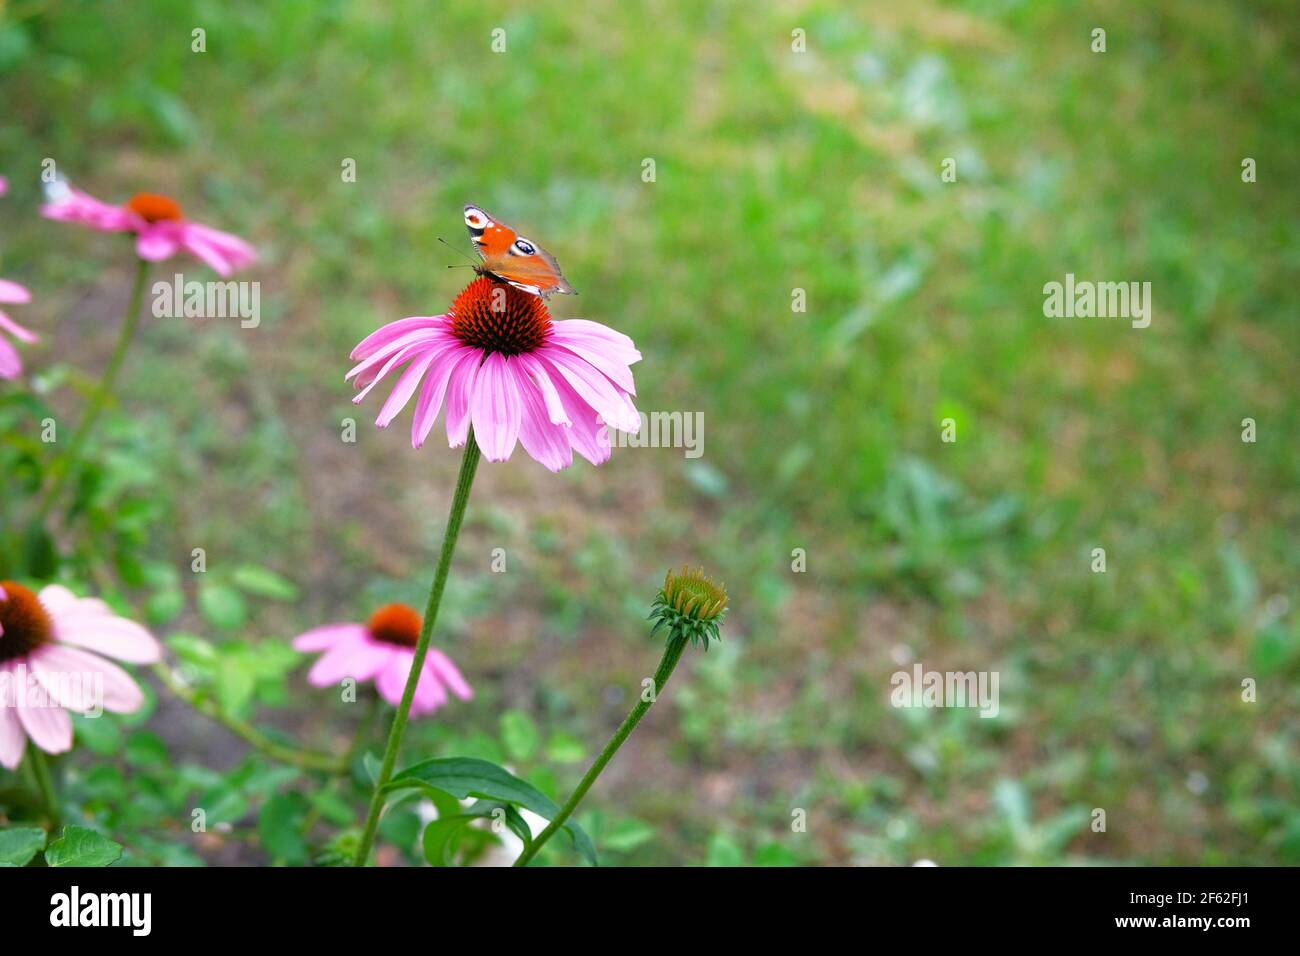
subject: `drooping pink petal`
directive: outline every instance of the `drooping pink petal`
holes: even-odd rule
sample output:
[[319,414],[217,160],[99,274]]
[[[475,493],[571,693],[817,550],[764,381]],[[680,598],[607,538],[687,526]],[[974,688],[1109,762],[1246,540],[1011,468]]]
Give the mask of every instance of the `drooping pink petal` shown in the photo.
[[553,423],[550,419],[540,390],[522,367],[512,368],[517,380],[516,387],[520,396],[522,411],[519,439],[526,452],[552,472],[557,472],[572,464],[572,449],[569,437],[569,427]]
[[31,300],[31,293],[27,288],[13,281],[0,279],[0,303],[11,304],[28,304]]
[[34,333],[14,321],[2,310],[0,310],[0,328],[10,333],[23,342],[30,344],[35,342],[39,339]]
[[404,656],[400,653],[395,653],[391,655],[389,663],[376,675],[376,687],[383,699],[395,707],[400,705],[403,692],[413,659],[413,655]]
[[48,753],[55,754],[67,752],[72,748],[73,730],[71,719],[67,711],[58,706],[18,706],[17,711],[19,720],[27,734],[40,749]]
[[446,316],[427,317],[423,316],[415,316],[406,318],[385,324],[362,340],[352,351],[350,358],[357,361],[368,358],[391,343],[412,332],[421,331],[433,332],[443,330],[445,326]]
[[466,363],[478,363],[478,351],[468,348],[459,348],[440,353],[435,360],[422,389],[412,421],[412,446],[417,449],[422,446],[434,424],[443,402],[449,382],[456,369]]
[[369,679],[382,670],[389,662],[393,653],[392,649],[378,644],[363,637],[344,638],[328,650],[315,662],[308,675],[308,681],[316,687],[335,686],[345,678],[353,678],[359,682]]
[[612,447],[608,427],[601,421],[600,417],[564,379],[558,376],[553,380],[570,421],[569,438],[572,448],[594,465],[602,464],[611,457]]
[[181,224],[180,243],[189,252],[210,266],[223,278],[254,262],[257,257],[255,248],[239,237],[198,223],[186,222]]
[[449,446],[455,449],[464,445],[468,434],[471,414],[471,399],[481,364],[477,361],[467,361],[461,363],[454,369],[447,386],[445,423]]
[[59,645],[47,645],[28,660],[41,683],[49,690],[51,675],[63,675],[81,680],[93,679],[102,681],[103,694],[102,705],[104,709],[118,713],[132,713],[144,704],[144,696],[138,684],[120,667],[87,651]]
[[337,623],[316,627],[295,637],[292,642],[292,647],[296,650],[304,652],[322,651],[332,647],[340,640],[365,634],[365,629],[362,625],[353,623]]
[[463,700],[472,699],[473,695],[472,689],[459,670],[447,655],[435,648],[430,648],[426,660],[426,667],[431,669],[443,683],[454,693]]
[[[411,710],[411,714],[431,714],[435,712],[447,703],[447,696],[446,691],[433,672],[429,669],[427,657],[417,684]],[[413,664],[413,657],[408,665]]]
[[621,430],[634,432],[639,429],[639,418],[629,416],[627,406],[620,397],[615,387],[605,375],[572,353],[553,347],[544,347],[534,354],[558,372],[560,377],[591,407],[608,423]]
[[22,371],[21,357],[9,342],[5,338],[0,338],[0,378],[11,379],[18,377]]
[[66,644],[74,645],[132,663],[155,663],[162,659],[161,647],[157,641],[145,628],[127,619],[93,608],[78,608],[51,614],[56,639]]
[[488,461],[506,461],[517,443],[521,422],[521,403],[516,379],[507,367],[509,359],[499,353],[491,353],[480,368],[471,400],[471,413],[476,441]]
[[572,353],[578,358],[587,362],[602,373],[620,389],[634,395],[635,391],[634,377],[627,364],[610,355],[603,343],[598,340],[560,333],[554,333],[548,343],[553,347],[562,348]]
[[532,355],[525,354],[518,357],[522,367],[539,389],[543,397],[550,421],[556,424],[566,425],[570,424],[570,420],[546,366]]
[[172,257],[178,250],[179,244],[175,237],[162,230],[146,229],[137,235],[135,248],[138,256],[142,259],[149,261],[161,261]]
[[[26,741],[26,734],[22,726],[15,706],[0,703],[0,765],[10,771],[15,770],[21,761]],[[0,676],[7,672],[0,666]]]

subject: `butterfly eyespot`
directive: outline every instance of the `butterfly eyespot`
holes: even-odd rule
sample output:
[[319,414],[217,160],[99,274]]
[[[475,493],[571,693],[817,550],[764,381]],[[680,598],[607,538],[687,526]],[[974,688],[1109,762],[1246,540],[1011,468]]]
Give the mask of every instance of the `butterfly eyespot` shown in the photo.
[[479,211],[474,209],[470,209],[465,212],[465,221],[467,225],[473,228],[484,228],[487,224],[487,217]]
[[530,256],[536,253],[535,247],[527,240],[520,238],[513,244],[515,251],[522,255]]

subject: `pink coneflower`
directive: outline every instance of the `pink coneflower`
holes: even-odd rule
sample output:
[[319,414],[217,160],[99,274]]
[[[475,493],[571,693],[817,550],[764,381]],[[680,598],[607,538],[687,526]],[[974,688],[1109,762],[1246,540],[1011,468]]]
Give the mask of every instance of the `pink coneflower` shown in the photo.
[[142,627],[113,613],[105,603],[96,599],[81,599],[61,585],[49,585],[36,594],[23,586],[7,580],[0,582],[0,764],[11,771],[19,765],[27,737],[46,753],[68,752],[73,743],[73,726],[68,711],[91,714],[101,709],[122,713],[136,711],[144,702],[143,692],[126,672],[98,655],[104,654],[132,663],[153,663],[161,658],[160,644]]
[[191,254],[225,277],[254,261],[257,256],[252,246],[236,236],[185,219],[180,206],[175,200],[159,194],[139,193],[121,206],[109,205],[65,184],[60,184],[51,201],[41,207],[41,215],[53,220],[78,223],[105,232],[133,232],[136,236],[136,253],[142,260],[155,261],[167,260],[181,251]]
[[[8,340],[0,335],[0,379],[13,379],[19,376],[22,370],[21,360],[18,352]],[[11,281],[0,279],[0,304],[24,304],[31,301],[30,292],[24,287]],[[0,308],[0,329],[13,335],[16,339],[29,344],[38,340],[36,335],[10,318],[4,311]]]
[[[0,379],[12,379],[18,377],[22,371],[21,359],[16,349],[4,338],[0,336]],[[30,292],[24,287],[11,281],[0,279],[0,304],[25,304],[31,301]],[[10,318],[4,311],[0,308],[0,329],[9,333],[19,340],[29,344],[37,341],[37,336]],[[7,179],[0,175],[0,197],[7,192]]]
[[[325,651],[308,673],[308,682],[317,687],[333,686],[348,677],[362,683],[373,678],[380,695],[392,705],[399,706],[411,670],[422,621],[419,612],[404,604],[389,604],[375,611],[366,624],[344,623],[322,626],[301,634],[293,640],[293,648],[306,652]],[[448,689],[464,701],[473,698],[472,689],[450,658],[435,648],[429,648],[411,707],[411,715],[431,714],[448,702]]]
[[396,367],[408,362],[375,422],[385,428],[413,396],[423,380],[412,423],[412,446],[421,447],[446,399],[446,432],[451,448],[464,445],[471,423],[480,451],[490,461],[508,460],[517,442],[545,467],[556,472],[570,465],[574,450],[595,465],[610,457],[610,442],[604,426],[636,433],[641,419],[631,399],[636,392],[630,366],[642,357],[630,338],[601,324],[585,320],[552,321],[544,300],[481,276],[461,292],[445,315],[405,318],[383,326],[360,343],[350,356],[360,362],[346,376],[363,390],[353,401],[358,402]]

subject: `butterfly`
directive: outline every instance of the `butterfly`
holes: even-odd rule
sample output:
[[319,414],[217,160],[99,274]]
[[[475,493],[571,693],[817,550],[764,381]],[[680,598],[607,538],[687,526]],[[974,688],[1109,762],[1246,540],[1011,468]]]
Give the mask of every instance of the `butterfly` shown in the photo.
[[464,218],[470,237],[483,261],[483,265],[475,267],[477,272],[508,284],[530,294],[545,297],[553,293],[576,294],[563,275],[555,258],[535,243],[518,234],[514,229],[500,222],[480,207],[467,203],[464,208]]

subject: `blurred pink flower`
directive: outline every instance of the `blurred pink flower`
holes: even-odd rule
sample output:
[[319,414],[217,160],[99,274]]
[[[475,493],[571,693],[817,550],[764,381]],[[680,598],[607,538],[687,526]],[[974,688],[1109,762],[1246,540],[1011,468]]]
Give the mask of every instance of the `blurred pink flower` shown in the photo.
[[584,320],[552,321],[543,299],[482,276],[468,284],[445,315],[406,318],[387,324],[363,340],[350,355],[360,362],[345,376],[363,391],[353,400],[358,403],[392,370],[409,361],[375,422],[385,428],[410,400],[423,380],[412,423],[412,447],[423,445],[446,398],[446,432],[451,448],[465,444],[471,422],[478,446],[488,461],[508,460],[518,441],[529,455],[554,472],[570,466],[574,450],[596,465],[610,458],[610,441],[604,425],[634,434],[641,422],[632,400],[636,390],[630,366],[642,358],[629,337],[596,322]]
[[[18,377],[22,371],[21,359],[18,352],[8,340],[0,335],[0,379],[12,379]],[[0,304],[23,304],[31,301],[31,295],[26,288],[11,281],[0,279]],[[7,332],[22,342],[30,344],[38,340],[36,335],[10,318],[4,311],[0,308],[0,330]]]
[[166,196],[141,192],[121,206],[108,205],[63,183],[52,200],[41,207],[41,215],[53,220],[78,223],[104,232],[133,232],[136,236],[136,251],[139,258],[151,261],[167,260],[182,250],[199,259],[225,278],[256,259],[254,248],[239,237],[184,219],[179,203]]
[[[12,379],[18,377],[22,371],[21,359],[16,349],[4,338],[0,336],[0,379]],[[0,304],[24,304],[30,302],[31,298],[30,292],[24,287],[11,281],[0,279]],[[9,333],[19,340],[29,344],[37,341],[37,336],[10,318],[4,311],[0,308],[0,329]],[[6,194],[8,185],[6,177],[0,176],[0,197]]]
[[108,605],[97,599],[79,599],[62,585],[49,585],[36,594],[23,586],[7,580],[0,582],[0,764],[11,771],[19,765],[27,738],[48,754],[67,752],[73,744],[73,726],[68,711],[91,714],[101,709],[121,713],[137,711],[145,700],[142,691],[128,673],[98,655],[103,654],[131,663],[152,663],[162,658],[159,644],[142,626],[113,614]]
[[[362,683],[373,678],[381,697],[394,706],[399,706],[414,660],[414,650],[419,636],[422,620],[418,612],[405,604],[389,604],[374,612],[366,624],[343,623],[322,626],[301,634],[293,640],[293,648],[305,652],[324,652],[309,671],[308,680],[315,687],[333,686],[348,677]],[[464,701],[473,698],[472,689],[450,658],[436,648],[429,648],[410,711],[411,715],[432,714],[448,702],[448,689]]]

